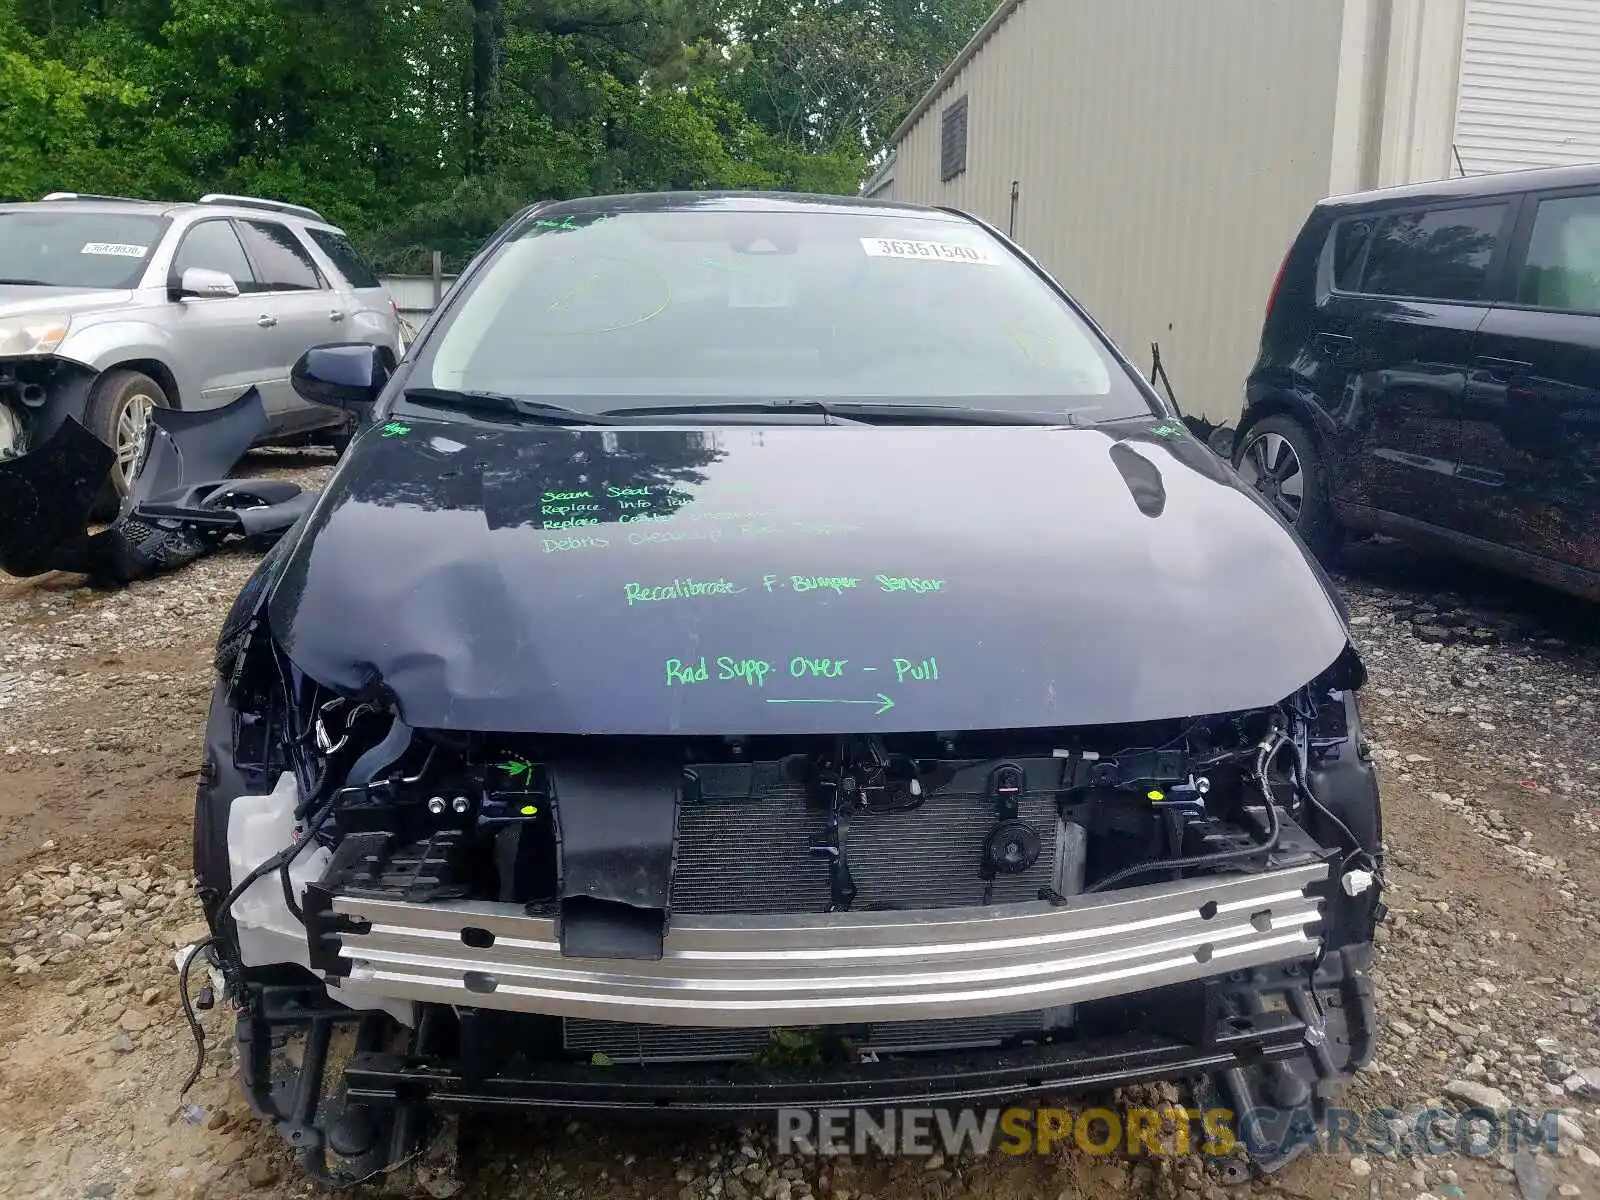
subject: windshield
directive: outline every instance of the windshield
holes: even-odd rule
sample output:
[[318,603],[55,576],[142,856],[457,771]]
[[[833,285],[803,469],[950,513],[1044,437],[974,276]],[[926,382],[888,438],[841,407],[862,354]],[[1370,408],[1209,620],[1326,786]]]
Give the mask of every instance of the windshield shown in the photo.
[[878,403],[956,405],[1060,415],[1085,423],[1151,413],[1139,388],[1072,308],[1005,246],[970,222],[895,212],[706,210],[563,216],[532,220],[501,247],[458,297],[409,378],[414,386],[552,401],[586,412],[659,403],[857,399]]
[[7,283],[94,289],[126,289],[137,285],[144,271],[146,259],[157,244],[167,222],[165,216],[134,213],[73,212],[45,209],[0,210],[0,279]]

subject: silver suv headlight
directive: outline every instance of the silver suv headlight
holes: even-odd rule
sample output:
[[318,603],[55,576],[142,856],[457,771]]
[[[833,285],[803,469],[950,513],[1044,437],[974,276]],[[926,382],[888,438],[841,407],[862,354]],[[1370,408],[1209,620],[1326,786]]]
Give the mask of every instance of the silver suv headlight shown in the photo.
[[70,328],[71,316],[64,313],[39,313],[10,317],[0,317],[0,357],[32,357],[52,354],[65,339]]

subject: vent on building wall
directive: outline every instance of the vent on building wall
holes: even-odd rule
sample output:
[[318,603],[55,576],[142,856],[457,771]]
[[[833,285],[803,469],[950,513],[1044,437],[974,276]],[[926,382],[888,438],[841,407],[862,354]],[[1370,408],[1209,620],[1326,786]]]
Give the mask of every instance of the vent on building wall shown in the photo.
[[941,181],[947,182],[965,171],[967,163],[968,121],[968,98],[963,96],[944,109],[941,122]]

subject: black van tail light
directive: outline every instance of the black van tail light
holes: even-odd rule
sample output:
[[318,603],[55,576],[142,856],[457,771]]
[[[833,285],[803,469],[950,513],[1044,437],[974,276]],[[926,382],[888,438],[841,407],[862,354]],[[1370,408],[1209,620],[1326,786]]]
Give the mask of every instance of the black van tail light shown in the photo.
[[1265,318],[1271,318],[1287,268],[1293,246],[1286,252],[1275,275],[1266,303]]

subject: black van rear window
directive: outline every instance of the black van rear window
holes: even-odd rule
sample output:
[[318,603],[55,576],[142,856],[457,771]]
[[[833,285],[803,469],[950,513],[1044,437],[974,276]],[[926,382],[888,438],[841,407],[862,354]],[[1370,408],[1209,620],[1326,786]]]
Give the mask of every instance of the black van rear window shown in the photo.
[[1401,213],[1385,217],[1373,236],[1359,290],[1371,294],[1447,300],[1474,300],[1482,297],[1506,210],[1504,203]]
[[1363,256],[1376,224],[1375,219],[1362,218],[1342,222],[1335,226],[1332,236],[1332,277],[1334,288],[1344,291],[1353,291],[1358,289]]

